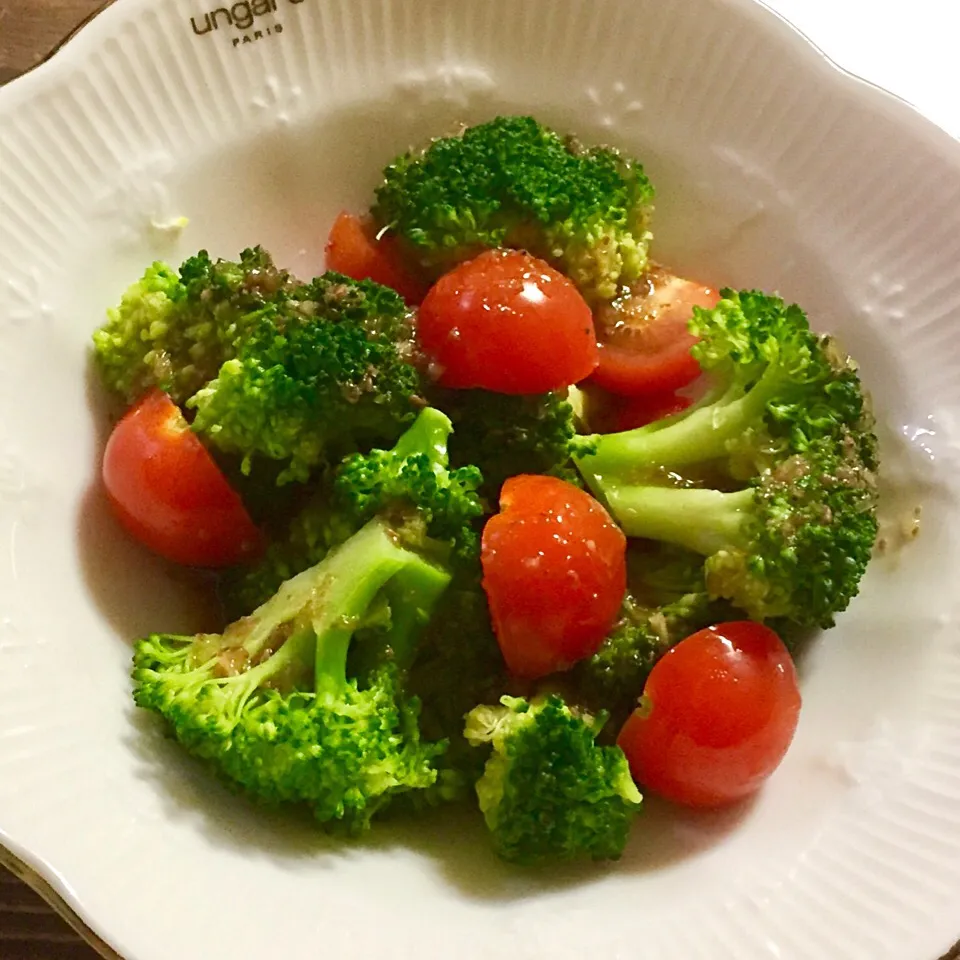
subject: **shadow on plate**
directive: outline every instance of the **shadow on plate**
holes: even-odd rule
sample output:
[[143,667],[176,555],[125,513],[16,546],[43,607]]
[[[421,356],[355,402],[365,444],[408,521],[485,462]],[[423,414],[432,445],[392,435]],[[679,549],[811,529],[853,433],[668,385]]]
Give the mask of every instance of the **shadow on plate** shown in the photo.
[[157,718],[131,708],[128,747],[141,776],[155,787],[170,821],[195,825],[209,842],[244,854],[292,865],[305,861],[330,867],[360,855],[403,848],[430,860],[438,872],[465,895],[481,901],[507,901],[546,894],[574,886],[600,882],[612,873],[640,874],[660,870],[710,849],[738,826],[750,812],[750,802],[719,812],[681,811],[655,799],[648,800],[635,825],[625,856],[617,863],[576,863],[524,869],[500,861],[491,849],[488,833],[478,810],[469,804],[445,806],[428,813],[401,811],[382,817],[364,836],[350,840],[326,832],[304,809],[263,807],[220,782],[200,761],[190,756],[166,734]]

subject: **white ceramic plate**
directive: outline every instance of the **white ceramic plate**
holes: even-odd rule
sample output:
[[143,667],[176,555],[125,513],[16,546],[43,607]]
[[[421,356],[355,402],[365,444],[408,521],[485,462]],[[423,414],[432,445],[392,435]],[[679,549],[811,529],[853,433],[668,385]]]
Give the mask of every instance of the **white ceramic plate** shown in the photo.
[[[960,261],[960,146],[901,103],[841,74],[779,19],[744,0],[259,0],[248,30],[241,3],[211,31],[198,0],[126,0],[110,9],[49,65],[0,93],[0,411],[0,842],[38,872],[95,933],[130,960],[385,958],[578,958],[848,960],[933,960],[960,932],[960,613],[957,530],[960,454],[953,423],[960,406],[957,266]],[[384,827],[362,845],[343,849],[296,820],[266,817],[226,794],[133,712],[128,690],[129,638],[147,630],[189,628],[195,599],[177,578],[117,535],[95,484],[97,453],[106,425],[84,365],[88,338],[109,305],[152,257],[178,258],[205,246],[226,257],[257,241],[304,275],[318,270],[323,237],[336,210],[363,205],[384,162],[407,144],[500,110],[525,111],[589,139],[610,140],[643,158],[658,188],[657,256],[712,283],[769,287],[804,304],[819,326],[839,332],[875,393],[884,442],[889,517],[922,502],[925,522],[920,540],[873,567],[854,606],[802,663],[805,708],[795,748],[758,802],[736,815],[678,816],[651,806],[620,865],[535,874],[512,871],[491,858],[480,824],[442,816],[407,831]],[[191,219],[182,236],[163,227],[180,214]]]

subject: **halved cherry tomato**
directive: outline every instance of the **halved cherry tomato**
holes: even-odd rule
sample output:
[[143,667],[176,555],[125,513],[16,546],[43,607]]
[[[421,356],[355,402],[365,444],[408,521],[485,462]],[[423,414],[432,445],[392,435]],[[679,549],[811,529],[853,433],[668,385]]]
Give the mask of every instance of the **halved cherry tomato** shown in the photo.
[[617,738],[636,780],[650,790],[676,802],[697,807],[713,807],[736,801],[756,792],[778,766],[789,748],[797,726],[801,702],[794,665],[784,644],[771,629],[755,622],[739,621],[711,627],[691,635],[665,654],[652,670],[644,688],[645,705],[628,719]]
[[410,304],[419,304],[428,288],[403,263],[395,238],[388,236],[377,239],[371,224],[348,212],[341,212],[333,223],[325,249],[327,268],[358,280],[369,279],[394,289]]
[[153,551],[176,563],[209,567],[228,566],[253,557],[260,549],[262,537],[237,495],[169,396],[155,389],[144,396],[116,425],[106,445],[102,466],[103,484],[118,519],[131,535]]
[[720,299],[716,291],[661,271],[656,271],[648,275],[646,287],[638,288],[629,296],[598,311],[599,362],[591,381],[612,392],[625,396],[634,396],[675,391],[696,379],[702,372],[689,350],[697,340],[686,328],[694,306],[712,308]]
[[532,679],[566,669],[597,650],[617,617],[626,588],[626,538],[599,502],[572,484],[547,476],[520,475],[506,480],[500,495],[500,512],[486,523],[482,537],[483,580],[495,632],[508,668],[517,676]]
[[451,270],[432,287],[422,303],[418,323],[418,338],[425,353],[436,363],[438,383],[450,388],[481,388],[507,394],[536,394],[568,386],[586,378],[597,365],[597,348],[592,312],[572,282],[546,263],[519,250],[491,250]]
[[675,393],[666,393],[626,398],[621,398],[614,415],[614,430],[618,432],[641,427],[681,412],[689,407],[693,402],[691,398]]

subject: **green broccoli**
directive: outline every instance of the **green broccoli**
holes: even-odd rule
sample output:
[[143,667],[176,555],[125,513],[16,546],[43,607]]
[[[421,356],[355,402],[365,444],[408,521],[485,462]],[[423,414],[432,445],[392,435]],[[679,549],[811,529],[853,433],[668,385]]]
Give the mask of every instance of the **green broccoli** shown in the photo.
[[105,384],[131,402],[152,386],[159,386],[180,404],[216,375],[223,362],[233,357],[250,328],[256,323],[265,304],[284,292],[292,283],[290,276],[276,267],[268,254],[259,247],[243,251],[238,262],[211,259],[205,250],[184,262],[178,273],[164,263],[155,263],[124,293],[120,305],[108,311],[108,322],[94,333],[94,357]]
[[574,666],[571,677],[580,700],[592,706],[601,704],[610,713],[616,726],[622,724],[640,696],[649,672],[664,653],[690,634],[707,626],[730,618],[722,604],[711,599],[705,588],[699,592],[689,593],[658,606],[647,606],[631,594],[625,596],[620,616],[597,653]]
[[624,753],[617,746],[599,747],[595,740],[607,717],[575,713],[559,696],[550,695],[532,702],[519,698],[502,697],[500,706],[478,706],[468,715],[464,735],[473,745],[493,744],[493,751],[475,788],[498,855],[509,861],[524,864],[583,858],[618,859],[624,850],[632,821],[643,799],[633,781]]
[[[716,386],[702,401],[678,416],[633,431],[590,438],[591,448],[580,455],[577,463],[589,485],[601,496],[629,536],[666,541],[705,555],[705,583],[710,596],[728,599],[754,619],[782,618],[804,626],[829,626],[857,593],[876,539],[876,437],[856,368],[831,340],[813,334],[801,309],[762,293],[725,290],[715,309],[695,308],[690,330],[700,338],[693,352]],[[683,485],[692,472],[716,477],[715,487]]]
[[285,523],[268,532],[266,550],[255,562],[227,569],[219,577],[217,591],[226,614],[232,619],[244,616],[264,602],[278,590],[282,583],[319,562],[335,547],[344,542],[359,528],[350,518],[338,512],[332,498],[330,483],[326,480],[317,483],[310,496]]
[[[363,830],[376,812],[398,792],[430,788],[436,780],[435,762],[445,746],[420,739],[417,700],[404,694],[401,676],[414,655],[417,637],[450,580],[450,573],[400,544],[395,531],[377,517],[319,563],[286,582],[274,596],[250,615],[230,625],[221,635],[178,636],[154,635],[136,642],[134,661],[135,702],[161,715],[185,747],[256,798],[269,803],[294,802],[309,804],[319,821],[341,821],[349,830]],[[362,683],[347,673],[348,655],[359,631],[372,622],[380,628],[368,631],[383,646],[379,665]]]
[[617,730],[635,706],[650,670],[665,652],[690,634],[712,624],[739,617],[728,602],[711,598],[705,585],[702,555],[667,544],[633,539],[628,546],[628,586],[619,617],[598,651],[577,664],[570,673],[569,681],[579,703],[590,709],[604,709],[612,715],[608,729]]
[[224,363],[216,377],[188,400],[187,407],[195,410],[194,429],[216,449],[242,455],[245,471],[255,456],[285,462],[277,482],[304,481],[318,465],[334,461],[363,444],[396,439],[421,407],[419,371],[410,361],[414,350],[412,318],[400,296],[371,281],[355,281],[335,273],[329,273],[265,306],[257,322],[240,345],[236,357]]
[[422,702],[421,728],[427,738],[448,741],[449,747],[438,763],[439,778],[435,787],[409,798],[419,805],[463,800],[473,795],[473,787],[483,772],[485,758],[481,752],[472,748],[464,737],[463,725],[466,714],[479,703],[497,702],[510,688],[503,657],[492,628],[486,596],[481,585],[481,572],[477,563],[476,569],[461,564],[424,631],[408,679],[408,688]]
[[414,259],[434,276],[490,247],[521,247],[555,265],[572,279],[588,300],[610,300],[645,271],[654,190],[639,164],[608,148],[586,148],[572,139],[563,139],[528,116],[507,116],[464,130],[460,136],[436,139],[423,151],[404,154],[386,168],[372,212],[377,225],[399,236]]
[[281,534],[271,539],[265,555],[254,565],[227,572],[221,584],[221,596],[231,613],[238,616],[254,608],[276,591],[282,582],[321,560],[331,548],[343,542],[373,516],[381,513],[401,519],[398,530],[422,540],[422,533],[444,563],[451,555],[468,563],[477,559],[480,539],[475,525],[484,511],[476,490],[483,480],[477,468],[468,466],[453,470],[448,467],[447,445],[452,429],[451,421],[438,409],[424,408],[392,449],[351,455],[321,484]]
[[390,450],[374,450],[367,454],[354,454],[346,458],[337,470],[334,481],[334,496],[344,512],[358,522],[393,508],[404,510],[415,507],[431,541],[445,544],[463,559],[472,560],[479,558],[479,537],[477,522],[484,512],[477,491],[483,481],[482,472],[475,465],[465,465],[452,470],[449,465],[448,445],[453,429],[452,421],[438,409],[428,407],[421,412],[414,423]]
[[456,428],[450,444],[451,462],[455,465],[476,465],[485,477],[482,494],[494,502],[503,483],[509,477],[524,473],[554,475],[579,484],[580,478],[572,459],[576,428],[575,412],[562,391],[530,396],[505,395],[481,390],[444,391],[432,390],[430,400],[449,414]]

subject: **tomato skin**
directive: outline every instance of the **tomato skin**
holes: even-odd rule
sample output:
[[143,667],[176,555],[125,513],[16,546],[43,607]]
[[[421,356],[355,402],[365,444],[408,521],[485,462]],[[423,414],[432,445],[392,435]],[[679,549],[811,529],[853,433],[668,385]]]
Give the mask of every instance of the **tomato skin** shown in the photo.
[[665,654],[650,673],[644,691],[647,708],[635,711],[620,731],[618,742],[628,759],[634,778],[648,789],[678,803],[696,807],[714,807],[734,802],[755,793],[779,765],[791,743],[798,723],[801,700],[793,661],[779,637],[767,627],[748,620],[717,625],[691,635]]
[[626,588],[626,537],[599,502],[572,484],[547,476],[521,475],[508,479],[501,490],[499,513],[486,522],[482,537],[483,582],[497,639],[509,670],[518,677],[533,679],[566,669],[596,651],[611,628],[619,612]]
[[155,389],[146,394],[116,425],[103,452],[102,474],[107,496],[120,523],[137,540],[166,559],[188,566],[223,567],[253,558],[262,547],[262,537],[239,498],[196,435],[190,429],[180,411],[165,393]]
[[691,398],[672,393],[623,398],[614,416],[614,432],[625,431],[641,427],[681,412],[689,407],[693,402]]
[[591,381],[614,393],[629,397],[676,391],[696,379],[702,371],[689,350],[697,341],[687,328],[694,305],[712,309],[719,301],[719,294],[711,289],[661,271],[649,274],[647,288],[638,290],[622,301],[604,308],[598,315],[599,361]]
[[420,304],[428,286],[414,276],[405,266],[395,238],[387,235],[377,240],[372,225],[344,210],[338,216],[332,226],[325,249],[327,268],[358,280],[369,279],[394,289],[410,304]]
[[566,387],[587,377],[596,367],[598,355],[592,312],[573,282],[544,262],[520,250],[490,250],[448,272],[432,287],[422,303],[418,323],[418,338],[425,353],[436,363],[438,383],[449,388],[480,388],[507,394],[535,394]]

